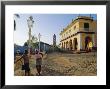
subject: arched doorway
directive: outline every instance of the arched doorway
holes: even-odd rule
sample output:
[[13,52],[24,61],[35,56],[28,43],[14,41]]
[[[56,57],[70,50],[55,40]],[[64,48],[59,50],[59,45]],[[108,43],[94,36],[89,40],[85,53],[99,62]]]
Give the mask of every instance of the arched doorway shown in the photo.
[[72,40],[69,41],[70,50],[72,50]]
[[85,36],[85,48],[87,51],[88,47],[89,42],[93,42],[92,41],[91,37],[87,36],[86,38]]
[[74,38],[74,50],[77,50],[78,42],[77,43],[77,38]]

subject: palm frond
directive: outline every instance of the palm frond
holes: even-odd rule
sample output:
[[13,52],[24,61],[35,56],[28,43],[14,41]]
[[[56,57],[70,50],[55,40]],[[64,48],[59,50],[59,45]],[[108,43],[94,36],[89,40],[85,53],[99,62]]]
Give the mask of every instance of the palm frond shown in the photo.
[[13,14],[18,18],[20,18],[20,15],[18,14]]
[[14,30],[16,30],[16,21],[14,19]]

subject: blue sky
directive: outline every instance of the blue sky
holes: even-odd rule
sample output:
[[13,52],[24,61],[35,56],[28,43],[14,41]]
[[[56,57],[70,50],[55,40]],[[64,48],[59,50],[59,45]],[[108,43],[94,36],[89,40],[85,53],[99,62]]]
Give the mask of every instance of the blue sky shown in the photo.
[[[56,40],[57,46],[60,42],[60,35],[59,35],[60,33],[63,29],[64,28],[69,24],[71,23],[72,19],[75,19],[78,15],[79,17],[79,14],[19,14],[20,16],[20,18],[18,18],[14,16],[14,18],[16,21],[16,31],[14,31],[14,43],[18,44],[19,45],[23,45],[25,41],[26,42],[27,41],[29,37],[28,38],[28,34],[29,28],[28,30],[27,19],[28,19],[30,15],[31,17],[32,15],[34,22],[32,30],[32,35],[35,35],[37,38],[39,33],[41,34],[41,41],[42,41],[49,44],[53,44],[53,35],[56,34]],[[91,14],[92,17],[94,17],[92,18],[96,20],[97,19],[97,15],[95,14]],[[82,16],[90,16],[90,14],[80,14],[81,17]]]

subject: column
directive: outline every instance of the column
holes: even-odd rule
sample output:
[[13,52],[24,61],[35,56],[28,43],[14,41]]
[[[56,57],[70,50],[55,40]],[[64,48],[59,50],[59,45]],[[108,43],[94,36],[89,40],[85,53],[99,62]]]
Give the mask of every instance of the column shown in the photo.
[[93,48],[95,46],[95,42],[94,33],[92,36]]
[[80,51],[82,48],[82,34],[80,34]]

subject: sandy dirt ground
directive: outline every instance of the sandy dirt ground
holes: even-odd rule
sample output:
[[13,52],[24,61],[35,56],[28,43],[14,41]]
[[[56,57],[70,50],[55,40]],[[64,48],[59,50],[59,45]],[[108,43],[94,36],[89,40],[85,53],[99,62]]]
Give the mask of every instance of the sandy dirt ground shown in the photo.
[[[42,67],[41,76],[96,76],[97,74],[97,56],[96,52],[92,52],[88,53],[75,54],[61,53],[55,53],[45,54],[43,58]],[[38,76],[36,69],[36,64],[34,56],[32,56],[30,60],[30,68],[31,76]],[[25,71],[21,70],[21,65],[22,65],[20,61],[14,65],[14,75],[17,76],[24,76],[24,72]]]

